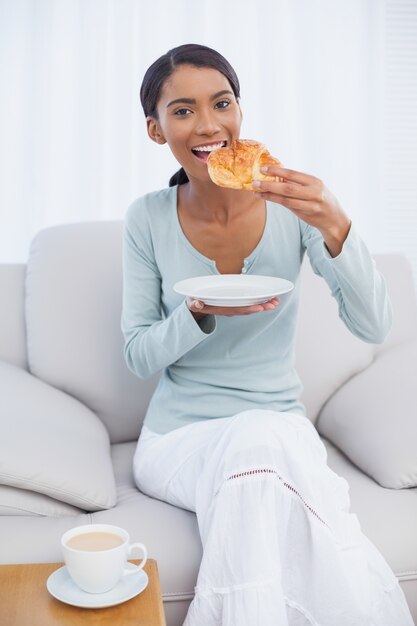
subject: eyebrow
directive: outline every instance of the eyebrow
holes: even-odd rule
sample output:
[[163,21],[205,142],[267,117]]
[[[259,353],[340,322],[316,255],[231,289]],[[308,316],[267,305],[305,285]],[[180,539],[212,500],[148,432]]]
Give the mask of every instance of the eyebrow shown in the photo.
[[[196,104],[196,100],[192,98],[188,98],[182,97],[184,98],[179,98],[172,101],[167,104],[167,108],[174,104],[180,103],[191,104]],[[234,95],[232,91],[228,90],[222,90],[218,92],[217,92],[210,97],[211,102],[212,101],[221,96],[225,94],[229,94]]]

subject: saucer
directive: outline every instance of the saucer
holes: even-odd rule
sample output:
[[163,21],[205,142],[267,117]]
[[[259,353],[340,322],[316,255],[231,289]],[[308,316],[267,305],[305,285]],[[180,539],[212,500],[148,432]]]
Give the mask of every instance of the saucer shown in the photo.
[[[143,591],[148,585],[148,576],[143,570],[139,570],[134,576],[126,576],[111,590],[105,593],[98,594],[88,593],[82,590],[74,583],[69,574],[66,566],[63,566],[51,574],[47,581],[47,588],[50,594],[62,602],[75,606],[85,608],[103,608],[113,606],[124,602],[134,597]],[[127,568],[130,569],[137,567],[130,563],[127,563]]]

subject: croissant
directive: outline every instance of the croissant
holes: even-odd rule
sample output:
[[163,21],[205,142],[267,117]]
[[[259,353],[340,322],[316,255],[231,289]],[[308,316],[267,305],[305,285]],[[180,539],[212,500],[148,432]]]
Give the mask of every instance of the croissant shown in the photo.
[[269,176],[264,174],[260,171],[261,167],[273,164],[274,165],[282,166],[281,162],[276,158],[271,156],[266,146],[261,143],[251,140],[235,139],[229,146],[217,149],[210,153],[208,159],[208,172],[211,179],[217,185],[230,188],[257,191],[262,191],[252,186],[252,180],[264,180],[276,182],[283,182],[283,179],[277,176]]

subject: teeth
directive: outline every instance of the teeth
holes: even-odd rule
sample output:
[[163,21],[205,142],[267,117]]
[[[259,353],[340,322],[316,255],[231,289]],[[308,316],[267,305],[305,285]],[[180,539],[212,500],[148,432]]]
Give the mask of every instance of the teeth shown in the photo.
[[225,142],[220,142],[220,143],[208,146],[204,146],[196,147],[192,149],[193,151],[206,152],[211,152],[219,148],[224,146],[227,143]]

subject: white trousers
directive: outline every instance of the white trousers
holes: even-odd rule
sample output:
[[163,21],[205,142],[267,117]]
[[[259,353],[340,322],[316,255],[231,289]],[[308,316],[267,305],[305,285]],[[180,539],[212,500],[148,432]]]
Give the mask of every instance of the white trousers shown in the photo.
[[134,474],[137,487],[144,493],[177,506],[196,512],[203,548],[203,554],[194,597],[183,626],[414,626],[403,592],[395,576],[382,556],[362,532],[356,515],[350,513],[349,484],[328,467],[326,450],[313,424],[301,415],[253,409],[231,417],[194,423],[160,436],[143,427],[134,458]]

